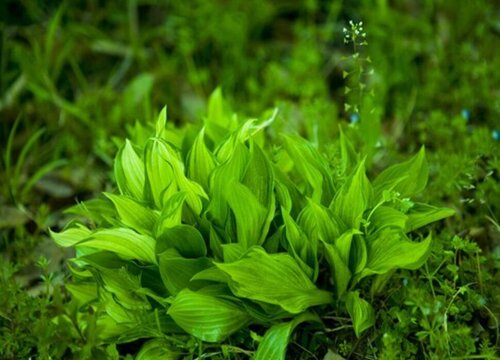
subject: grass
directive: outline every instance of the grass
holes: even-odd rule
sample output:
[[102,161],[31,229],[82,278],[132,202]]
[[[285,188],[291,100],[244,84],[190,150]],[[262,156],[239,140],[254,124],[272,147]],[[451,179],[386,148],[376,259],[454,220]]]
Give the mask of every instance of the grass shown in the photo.
[[[111,163],[125,136],[140,144],[150,133],[157,110],[168,104],[169,120],[182,127],[200,123],[206,112],[208,96],[220,85],[227,100],[226,107],[237,109],[243,117],[261,115],[264,120],[278,107],[279,113],[267,137],[276,142],[281,132],[299,133],[314,143],[335,165],[339,127],[354,143],[354,147],[367,156],[368,173],[373,176],[389,165],[407,158],[425,144],[430,174],[428,189],[417,200],[454,208],[458,215],[433,228],[435,242],[427,264],[417,271],[399,271],[366,291],[376,310],[376,326],[358,339],[347,321],[335,313],[319,341],[300,331],[293,337],[289,350],[290,358],[322,358],[326,343],[331,357],[357,358],[492,359],[499,356],[500,210],[498,119],[500,115],[500,58],[496,44],[500,31],[494,2],[483,0],[458,4],[437,0],[418,3],[409,0],[340,2],[312,1],[196,1],[192,4],[176,1],[165,3],[143,0],[118,1],[5,1],[0,6],[0,236],[1,266],[0,289],[0,354],[5,358],[124,358],[137,350],[133,346],[104,346],[96,342],[92,324],[94,313],[85,314],[85,320],[75,318],[77,306],[68,291],[69,279],[65,259],[73,255],[54,246],[47,233],[48,228],[61,229],[70,217],[64,210],[103,191],[115,189]],[[349,28],[349,20],[362,21],[368,44],[353,50],[352,44],[344,44],[344,27]],[[370,65],[356,76],[356,54]],[[218,358],[245,358],[245,354],[225,356],[223,351]],[[359,96],[361,88],[373,91],[373,96]],[[84,330],[76,325],[83,320],[90,324]],[[357,89],[354,97],[345,88]],[[358,112],[344,105],[358,106]],[[40,254],[50,262],[39,261]]]

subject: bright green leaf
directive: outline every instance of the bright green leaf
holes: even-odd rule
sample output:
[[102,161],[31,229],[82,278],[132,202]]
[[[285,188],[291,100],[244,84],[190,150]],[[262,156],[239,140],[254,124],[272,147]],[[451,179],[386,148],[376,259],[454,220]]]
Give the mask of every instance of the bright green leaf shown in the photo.
[[288,252],[293,255],[298,264],[308,277],[314,280],[316,279],[319,266],[317,256],[317,251],[318,241],[315,239],[314,241],[310,241],[304,232],[296,223],[286,210],[282,207],[282,215],[284,222],[286,239],[289,245]]
[[64,286],[68,290],[72,297],[72,299],[75,299],[80,307],[94,301],[98,298],[98,291],[96,282],[90,283],[85,282],[81,282],[76,284],[74,283],[69,283]]
[[225,196],[227,192],[228,179],[236,181],[241,181],[247,168],[249,157],[249,151],[243,144],[237,143],[233,149],[228,159],[214,169],[210,178],[209,184],[210,186],[210,197],[211,201],[209,205],[209,211],[214,218],[222,224],[226,222],[229,210]]
[[378,175],[373,184],[375,195],[375,201],[378,202],[381,198],[384,190],[392,190],[400,193],[401,197],[407,197],[420,192],[425,188],[428,178],[428,168],[425,156],[425,150],[423,146],[417,155],[405,162],[391,166]]
[[387,227],[397,228],[401,229],[405,229],[408,217],[400,211],[392,207],[386,206],[379,206],[373,213],[369,220],[370,224],[370,229],[375,229],[373,230],[378,231]]
[[177,185],[174,180],[174,166],[179,166],[176,163],[180,161],[177,157],[177,155],[172,147],[160,139],[152,138],[147,142],[145,150],[145,166],[148,183],[148,188],[150,192],[150,195],[156,208],[162,209],[165,203],[177,190]]
[[296,317],[292,321],[285,323],[281,323],[273,326],[267,331],[252,360],[284,360],[286,356],[286,349],[291,335],[294,329],[301,323],[307,321],[312,321],[321,322],[317,316],[310,313],[306,313]]
[[346,291],[348,286],[351,279],[351,272],[348,265],[341,255],[338,249],[334,245],[324,242],[323,242],[326,258],[330,266],[332,277],[334,283],[336,296],[338,300]]
[[326,199],[328,202],[332,197],[334,187],[332,177],[325,160],[317,150],[306,140],[296,136],[284,136],[284,145],[285,149],[291,158],[300,176],[304,178],[310,186],[312,190],[310,195],[315,202],[320,203]]
[[74,246],[83,240],[89,237],[92,231],[81,225],[80,226],[72,228],[67,229],[62,232],[58,233],[53,232],[49,230],[50,235],[59,246],[65,247],[69,247]]
[[156,263],[155,250],[156,241],[151,237],[137,233],[129,229],[123,228],[117,228],[115,229],[107,229],[99,230],[91,235],[88,240],[84,240],[77,244],[92,248],[114,252],[125,259],[136,259],[151,263]]
[[354,330],[357,337],[361,335],[363,331],[374,325],[375,321],[375,316],[373,308],[368,302],[363,299],[359,298],[359,291],[349,292],[346,297],[346,306],[353,323]]
[[449,208],[440,208],[425,204],[417,203],[410,210],[407,214],[408,218],[405,230],[407,232],[409,232],[424,226],[428,224],[454,215],[455,211]]
[[183,204],[184,204],[186,197],[185,193],[181,192],[177,192],[168,199],[164,205],[157,223],[156,232],[157,236],[161,234],[168,229],[176,226],[181,224]]
[[409,241],[401,230],[396,230],[387,228],[375,234],[375,238],[368,239],[368,257],[366,267],[362,273],[362,277],[372,274],[382,274],[397,268],[409,269],[413,270],[423,265],[429,255],[431,242],[431,236],[429,236],[423,241],[419,242]]
[[237,233],[237,240],[246,250],[254,245],[260,245],[264,240],[269,228],[268,213],[267,209],[259,202],[255,195],[251,192],[249,188],[240,183],[233,182],[227,185],[227,192],[225,195],[226,200],[234,215]]
[[310,241],[313,239],[318,240],[322,240],[331,243],[341,234],[345,226],[340,219],[327,208],[307,198],[307,204],[300,213],[297,221],[306,234]]
[[138,200],[142,200],[144,192],[145,178],[144,166],[142,161],[137,154],[129,140],[126,140],[125,145],[120,150],[116,156],[114,170],[116,181],[121,194],[128,195],[133,197]]
[[354,147],[351,142],[343,132],[339,126],[340,136],[340,144],[341,166],[341,173],[345,176],[349,175],[353,171],[355,167],[359,162],[359,158],[354,149]]
[[245,312],[236,304],[228,300],[205,294],[184,289],[175,297],[174,301],[168,311],[168,313],[180,327],[190,334],[206,342],[216,342],[224,340],[225,338],[248,324],[250,320],[249,315]]
[[116,195],[109,193],[104,193],[104,195],[112,201],[117,211],[121,221],[123,224],[136,230],[151,235],[155,226],[157,220],[159,216],[156,212],[142,205],[131,198],[124,195]]
[[250,189],[250,190],[264,207],[268,207],[272,204],[273,200],[274,177],[271,165],[265,154],[259,146],[252,142],[250,149],[250,158],[248,164],[247,170],[241,182]]
[[201,129],[192,146],[188,159],[189,169],[188,173],[190,178],[198,182],[207,192],[209,189],[209,177],[216,165],[215,160],[213,155],[206,146],[204,138],[204,129]]
[[155,136],[158,138],[164,138],[166,130],[167,118],[167,106],[164,106],[160,112],[156,124],[156,131]]
[[281,253],[268,255],[262,248],[255,247],[251,249],[244,257],[237,261],[228,264],[216,263],[216,266],[231,277],[229,285],[235,295],[246,298],[280,306],[285,310],[294,314],[299,313],[312,306],[328,304],[332,302],[332,297],[331,293],[317,288],[290,255]]
[[161,277],[165,286],[170,293],[170,294],[174,295],[189,286],[191,279],[198,273],[211,267],[212,263],[210,259],[203,257],[192,259],[183,258],[179,253],[172,249],[166,251],[159,255],[159,266]]
[[221,89],[217,88],[210,96],[208,103],[208,107],[207,116],[205,120],[205,126],[207,134],[215,143],[219,143],[231,131],[235,129],[237,123],[233,117],[228,111],[224,102]]
[[368,207],[373,195],[373,191],[370,183],[365,173],[365,166],[363,160],[358,166],[354,173],[349,177],[336,194],[330,207],[337,216],[350,228],[355,229],[359,229],[362,217],[364,212]]
[[180,354],[171,349],[171,344],[162,339],[153,339],[143,344],[140,350],[136,355],[135,360],[156,360],[160,359],[165,360],[176,360],[180,358]]
[[221,245],[223,254],[224,262],[227,263],[233,262],[239,259],[244,254],[246,249],[242,244],[238,243],[232,243],[228,244],[223,244]]
[[183,257],[190,258],[196,258],[205,256],[207,253],[207,248],[203,236],[195,227],[182,224],[164,230],[162,234],[161,233],[157,239],[156,253],[160,253],[170,248],[176,249]]

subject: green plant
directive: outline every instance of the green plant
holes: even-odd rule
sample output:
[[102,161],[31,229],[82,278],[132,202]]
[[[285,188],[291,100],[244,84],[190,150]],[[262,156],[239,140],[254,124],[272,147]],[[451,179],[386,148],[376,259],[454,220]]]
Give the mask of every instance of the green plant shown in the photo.
[[0,342],[2,346],[0,350],[0,358],[5,359],[29,358],[35,356],[42,359],[63,358],[69,347],[77,348],[79,344],[74,340],[72,331],[73,327],[69,321],[57,321],[53,320],[63,311],[63,297],[61,284],[54,281],[53,274],[48,271],[48,261],[42,257],[37,264],[42,273],[40,277],[44,293],[40,296],[35,296],[27,292],[18,282],[15,275],[19,272],[21,266],[12,264],[0,257],[0,308]]
[[[359,336],[374,324],[376,315],[370,303],[364,299],[367,281],[373,277],[372,292],[376,292],[396,268],[417,269],[427,260],[431,242],[431,235],[420,241],[413,241],[407,234],[420,227],[453,214],[452,210],[412,202],[409,197],[423,190],[427,181],[427,168],[423,149],[409,161],[389,167],[371,182],[365,175],[364,160],[359,160],[347,138],[341,135],[342,162],[338,168],[332,168],[323,156],[306,140],[292,135],[283,135],[280,147],[269,147],[262,132],[273,120],[260,123],[253,119],[239,124],[236,117],[224,111],[219,91],[211,99],[204,128],[179,131],[166,129],[166,109],[159,115],[155,134],[140,148],[126,141],[116,157],[114,170],[119,192],[82,203],[72,211],[89,218],[87,225],[79,223],[51,236],[59,245],[76,248],[76,257],[69,262],[75,283],[67,286],[82,308],[91,308],[98,316],[94,333],[103,343],[126,343],[142,339],[138,358],[148,358],[144,355],[160,350],[169,358],[205,353],[215,343],[221,358],[239,358],[241,354],[254,354],[254,359],[283,359],[294,328],[307,321],[305,332],[321,329],[322,315],[330,313],[349,314],[355,334]],[[249,331],[249,324],[266,333],[261,337]],[[327,344],[323,343],[313,350],[325,352]],[[81,322],[82,329],[91,326]]]
[[372,164],[373,157],[376,151],[382,144],[381,123],[380,99],[375,96],[375,73],[370,56],[366,55],[364,49],[368,45],[367,34],[363,26],[363,22],[355,22],[350,19],[348,28],[343,27],[344,40],[344,44],[352,46],[351,55],[343,57],[345,64],[342,73],[342,77],[345,83],[344,90],[344,113],[349,116],[350,126],[348,134],[350,138],[354,140],[356,146],[362,149],[360,152],[366,156],[368,166]]
[[[388,286],[381,314],[381,340],[378,353],[380,359],[424,357],[430,359],[471,359],[475,358],[488,359],[498,359],[499,340],[498,303],[498,265],[488,264],[487,256],[481,255],[481,249],[474,242],[454,236],[448,242],[436,242],[426,265],[412,274],[403,272],[392,278]],[[443,240],[448,236],[441,233]]]
[[[9,134],[5,147],[2,152],[2,161],[0,169],[4,171],[5,176],[0,184],[5,193],[1,196],[10,200],[9,202],[20,207],[25,203],[29,193],[40,179],[55,169],[59,168],[67,163],[64,159],[59,159],[50,161],[36,169],[32,174],[26,174],[27,170],[27,165],[35,161],[29,157],[34,157],[34,150],[37,146],[40,139],[44,134],[45,129],[39,129],[31,134],[20,150],[17,159],[14,159],[14,140],[21,117],[18,117]],[[35,160],[43,160],[39,158]]]

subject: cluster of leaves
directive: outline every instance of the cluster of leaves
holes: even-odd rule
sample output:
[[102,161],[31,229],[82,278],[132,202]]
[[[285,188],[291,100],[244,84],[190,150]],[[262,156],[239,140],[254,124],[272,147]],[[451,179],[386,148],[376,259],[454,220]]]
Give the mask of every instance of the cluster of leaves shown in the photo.
[[[248,354],[256,347],[254,359],[283,359],[293,330],[302,322],[321,322],[321,315],[330,312],[349,313],[355,335],[359,336],[375,323],[375,311],[360,291],[367,278],[376,275],[373,287],[380,286],[395,269],[417,269],[427,260],[432,236],[414,242],[407,233],[453,214],[453,210],[412,202],[409,198],[426,187],[428,172],[423,149],[410,160],[387,168],[371,182],[366,175],[364,160],[359,160],[346,136],[341,139],[341,165],[334,168],[308,141],[296,136],[282,134],[282,145],[267,150],[262,131],[273,119],[263,122],[252,120],[241,123],[223,110],[220,91],[212,95],[204,128],[182,131],[166,128],[166,108],[159,116],[155,135],[138,148],[127,140],[115,159],[114,171],[119,193],[105,193],[104,197],[82,203],[72,211],[92,221],[86,225],[78,223],[52,236],[59,245],[76,248],[77,256],[70,263],[75,282],[67,287],[81,307],[98,313],[95,330],[98,337],[105,343],[126,343],[141,339],[153,339],[144,343],[136,358],[145,359],[162,352],[173,358],[195,354],[203,343],[222,343],[226,352]],[[248,325],[268,329],[262,337],[249,337]],[[84,329],[90,325],[83,321],[78,326]]]

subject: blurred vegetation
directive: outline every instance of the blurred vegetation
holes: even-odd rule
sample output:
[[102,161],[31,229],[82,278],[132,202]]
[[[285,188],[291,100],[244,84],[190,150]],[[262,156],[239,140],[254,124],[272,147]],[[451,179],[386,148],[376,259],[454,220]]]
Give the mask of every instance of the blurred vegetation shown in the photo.
[[[68,255],[48,241],[47,228],[59,229],[68,221],[63,209],[113,186],[111,162],[123,137],[138,138],[164,104],[168,104],[169,119],[180,126],[200,121],[206,112],[207,98],[220,85],[230,106],[249,117],[279,108],[275,129],[303,134],[335,161],[337,136],[341,127],[366,155],[373,173],[414,153],[422,144],[428,149],[431,177],[423,200],[455,208],[458,215],[435,228],[435,249],[426,267],[416,272],[398,272],[385,285],[388,290],[375,297],[378,311],[376,327],[360,340],[347,328],[328,334],[329,357],[386,359],[405,358],[443,359],[492,358],[499,356],[500,280],[500,49],[500,7],[495,1],[395,0],[322,1],[318,0],[192,1],[129,0],[125,1],[76,0],[70,1],[5,0],[0,3],[0,264],[0,358],[118,358],[134,352],[134,348],[104,347],[92,341],[92,328],[80,334],[75,326],[75,308],[64,285],[67,274],[63,261]],[[363,22],[368,45],[356,48],[344,42],[344,29],[351,20]],[[309,341],[309,350],[319,359],[326,355],[315,339],[301,339],[300,345]],[[351,92],[352,84],[366,88],[371,95],[356,99]],[[293,344],[289,350],[291,358],[314,358]],[[360,58],[366,66],[366,72],[355,75]],[[359,114],[344,105],[357,103]]]

